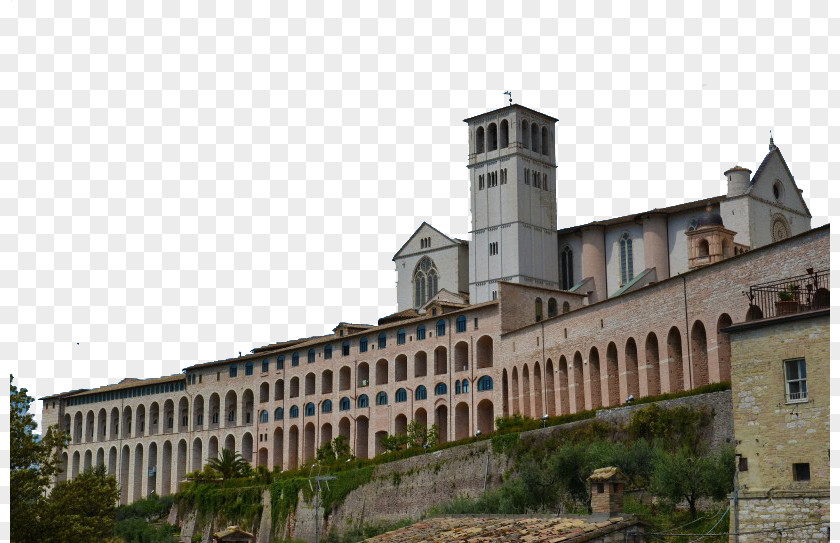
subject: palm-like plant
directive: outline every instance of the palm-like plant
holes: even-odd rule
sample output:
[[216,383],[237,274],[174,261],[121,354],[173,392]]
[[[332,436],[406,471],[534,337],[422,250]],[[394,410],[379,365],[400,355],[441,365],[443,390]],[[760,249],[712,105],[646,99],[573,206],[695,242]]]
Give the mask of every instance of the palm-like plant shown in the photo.
[[218,458],[209,458],[207,465],[219,472],[224,480],[243,475],[247,472],[250,466],[244,459],[240,453],[229,449],[223,449],[220,453]]

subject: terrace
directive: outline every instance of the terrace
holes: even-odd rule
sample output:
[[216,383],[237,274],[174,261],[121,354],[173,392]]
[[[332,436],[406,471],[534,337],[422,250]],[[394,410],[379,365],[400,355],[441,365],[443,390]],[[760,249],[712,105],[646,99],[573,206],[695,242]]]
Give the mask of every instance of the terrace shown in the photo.
[[750,303],[746,321],[752,321],[794,314],[802,312],[829,308],[830,302],[830,275],[829,270],[816,271],[809,267],[806,274],[751,286],[748,292],[744,292]]

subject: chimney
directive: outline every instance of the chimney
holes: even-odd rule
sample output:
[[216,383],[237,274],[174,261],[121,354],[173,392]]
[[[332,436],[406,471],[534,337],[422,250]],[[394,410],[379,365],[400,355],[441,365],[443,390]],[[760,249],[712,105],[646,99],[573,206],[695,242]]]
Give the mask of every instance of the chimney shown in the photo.
[[737,165],[723,173],[727,178],[727,197],[733,197],[743,195],[749,187],[751,170],[741,167]]
[[623,497],[624,487],[627,482],[626,476],[616,467],[597,468],[588,479],[590,484],[591,510],[592,514],[606,514],[611,515],[620,514],[623,509]]

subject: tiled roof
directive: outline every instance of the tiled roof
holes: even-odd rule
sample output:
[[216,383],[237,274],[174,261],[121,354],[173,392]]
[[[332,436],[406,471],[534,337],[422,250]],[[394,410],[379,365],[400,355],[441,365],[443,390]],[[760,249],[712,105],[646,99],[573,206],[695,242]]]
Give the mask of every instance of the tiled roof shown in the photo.
[[495,542],[579,542],[588,541],[614,531],[631,526],[637,522],[633,517],[615,517],[598,521],[591,517],[514,517],[508,516],[482,517],[464,516],[462,517],[443,517],[427,519],[404,528],[377,536],[365,541],[381,543],[464,542],[486,543]]
[[587,479],[591,481],[607,481],[612,480],[619,481],[626,480],[626,478],[619,468],[615,467],[605,467],[594,470],[592,474]]
[[138,387],[153,384],[157,384],[176,381],[182,381],[186,378],[184,374],[175,374],[175,375],[146,379],[128,378],[123,380],[116,384],[103,386],[93,389],[85,389],[41,398],[41,400],[59,396],[64,397],[74,397],[86,395]]

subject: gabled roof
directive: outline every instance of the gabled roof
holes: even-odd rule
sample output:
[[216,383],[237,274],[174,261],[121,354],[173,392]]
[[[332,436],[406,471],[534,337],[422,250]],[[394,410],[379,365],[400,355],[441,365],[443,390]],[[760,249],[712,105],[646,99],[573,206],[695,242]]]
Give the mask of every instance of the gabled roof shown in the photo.
[[796,191],[801,203],[809,216],[812,216],[801,192],[796,184],[795,179],[786,162],[779,148],[773,144],[771,139],[771,146],[769,151],[750,180],[749,188],[747,191],[747,195],[751,192],[753,187],[773,157],[778,156],[786,172],[797,189]]
[[453,245],[463,244],[467,244],[468,242],[457,238],[453,238],[443,233],[424,220],[419,227],[415,231],[393,256],[392,261],[396,260],[411,240],[413,240],[424,227],[427,227],[442,236]]
[[405,310],[388,315],[379,319],[377,324],[382,325],[399,321],[409,319],[420,316],[420,314],[415,308],[410,308]]
[[468,297],[459,293],[454,293],[442,287],[427,303],[422,306],[422,310],[434,305],[465,307],[468,306]]

